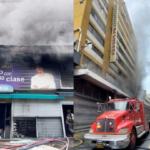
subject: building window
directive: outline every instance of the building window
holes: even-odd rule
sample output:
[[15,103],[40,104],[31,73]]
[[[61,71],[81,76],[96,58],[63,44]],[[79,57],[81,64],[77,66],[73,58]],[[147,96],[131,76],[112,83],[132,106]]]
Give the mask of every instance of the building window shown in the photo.
[[104,11],[104,9],[103,9],[98,1],[99,0],[94,0],[94,1],[101,12],[105,19],[106,21],[107,19],[107,17]]
[[121,29],[121,34],[124,39],[124,34],[122,30]]
[[127,39],[128,37],[128,41],[130,41],[130,36],[128,34]]
[[118,55],[116,55],[116,59],[117,61],[122,67],[126,72],[132,76],[132,72],[129,70],[125,64]]
[[123,22],[121,22],[121,25],[124,30],[125,28]]
[[128,26],[129,28],[129,21],[127,17],[125,18],[127,19],[125,19]]
[[132,64],[130,64],[127,57],[124,53],[119,45],[117,43],[117,48],[120,53],[125,60],[128,65],[129,66],[130,66],[133,71],[134,69],[133,67]]
[[125,11],[123,7],[122,8],[122,14],[129,28],[129,23],[128,19],[127,14]]
[[125,80],[127,78],[124,74],[124,73],[121,72],[123,71],[119,70],[118,74],[121,78]]
[[106,27],[105,26],[100,19],[92,7],[91,12],[91,13],[94,18],[104,32],[105,34],[106,32]]
[[113,84],[115,84],[115,78],[110,75],[111,74],[106,73],[106,80]]
[[108,5],[106,1],[107,0],[102,0],[107,10],[108,10]]
[[103,59],[103,55],[93,44],[92,46],[92,50]]
[[80,4],[83,4],[84,2],[84,0],[80,1]]
[[119,34],[120,33],[117,33],[117,37],[122,46],[126,52],[133,64],[135,63],[132,61],[134,61],[127,49],[122,39]]
[[119,71],[119,70],[117,66],[113,63],[110,63],[110,67],[117,75]]
[[103,47],[105,43],[103,39],[102,38],[94,28],[89,22],[88,30],[89,28],[89,30],[93,35],[101,44]]
[[101,76],[102,70],[103,69],[89,58],[84,55],[83,58],[83,59],[82,63],[83,61],[82,65],[83,67],[88,69],[98,75]]

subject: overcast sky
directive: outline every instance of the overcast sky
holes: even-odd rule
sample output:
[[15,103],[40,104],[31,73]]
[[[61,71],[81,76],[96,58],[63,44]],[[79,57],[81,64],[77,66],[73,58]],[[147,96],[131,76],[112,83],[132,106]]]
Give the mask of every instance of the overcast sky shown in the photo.
[[150,62],[150,45],[149,47],[150,39],[150,18],[149,20],[150,14],[150,0],[124,0],[126,4],[131,21],[133,26],[136,37],[136,38],[138,45],[138,50],[139,62],[140,68],[143,68],[140,70],[143,74],[142,75],[142,83],[143,89],[147,90],[147,94],[150,94],[150,66],[149,68]]

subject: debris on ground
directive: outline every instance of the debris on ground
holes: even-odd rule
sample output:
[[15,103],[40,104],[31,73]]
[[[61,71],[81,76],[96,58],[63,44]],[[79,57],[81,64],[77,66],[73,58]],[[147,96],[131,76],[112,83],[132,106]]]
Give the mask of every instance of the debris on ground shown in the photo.
[[68,150],[72,150],[73,148],[73,140],[74,142],[73,138],[67,139],[68,138],[65,138],[61,139],[47,139],[42,141],[36,140],[24,140],[14,141],[10,140],[4,141],[0,141],[0,150],[4,150],[8,149],[13,150],[18,150],[22,148],[28,148],[28,150],[61,150],[59,149],[64,150],[67,146],[68,148]]
[[45,145],[40,145],[42,146],[38,146],[30,149],[31,150],[58,150],[60,149],[49,146]]
[[31,144],[35,142],[34,140],[22,140],[20,141],[12,141],[8,142],[12,145],[16,145],[25,144]]

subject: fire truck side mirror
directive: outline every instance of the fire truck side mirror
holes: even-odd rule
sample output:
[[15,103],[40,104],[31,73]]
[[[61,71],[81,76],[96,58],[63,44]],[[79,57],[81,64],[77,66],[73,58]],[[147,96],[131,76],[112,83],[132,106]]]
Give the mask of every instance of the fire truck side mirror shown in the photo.
[[136,109],[136,113],[138,113],[140,110],[141,109]]
[[136,103],[136,113],[140,112],[140,104],[138,103]]

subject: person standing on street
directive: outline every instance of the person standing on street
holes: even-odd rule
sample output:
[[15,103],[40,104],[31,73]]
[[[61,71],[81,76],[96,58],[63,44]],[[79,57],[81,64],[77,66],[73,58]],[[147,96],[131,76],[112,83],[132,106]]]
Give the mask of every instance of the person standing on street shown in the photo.
[[71,110],[67,110],[66,124],[68,132],[69,135],[67,135],[72,137],[73,135],[73,127],[74,119],[74,115],[75,114],[71,113]]

